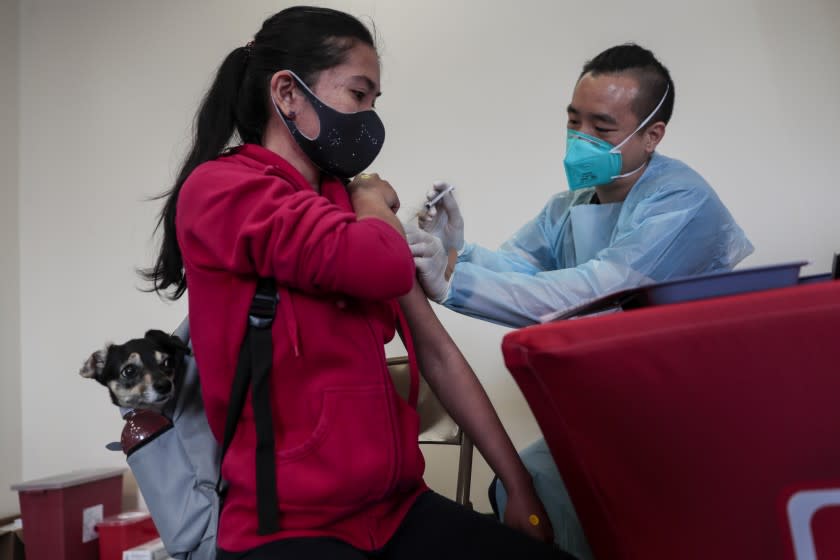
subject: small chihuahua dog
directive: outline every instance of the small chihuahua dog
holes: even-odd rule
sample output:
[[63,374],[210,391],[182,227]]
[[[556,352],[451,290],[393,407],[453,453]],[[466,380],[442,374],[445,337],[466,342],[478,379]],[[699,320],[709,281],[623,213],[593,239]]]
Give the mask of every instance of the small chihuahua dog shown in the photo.
[[82,377],[94,379],[108,388],[113,404],[122,407],[136,409],[149,409],[159,412],[175,394],[175,381],[184,365],[185,356],[191,353],[188,347],[177,337],[158,330],[150,330],[145,333],[144,338],[132,339],[121,345],[109,344],[104,349],[93,352],[83,365],[79,372]]

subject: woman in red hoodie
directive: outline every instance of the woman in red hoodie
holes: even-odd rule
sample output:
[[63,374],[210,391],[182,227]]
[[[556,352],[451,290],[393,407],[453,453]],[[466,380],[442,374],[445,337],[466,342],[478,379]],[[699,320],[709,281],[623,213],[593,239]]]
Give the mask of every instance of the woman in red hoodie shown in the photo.
[[[233,379],[258,278],[274,278],[279,298],[271,335],[273,354],[268,388],[273,436],[274,509],[262,510],[256,466],[255,411],[247,401],[221,469],[228,486],[218,533],[219,558],[552,558],[563,555],[543,542],[552,540],[551,527],[526,472],[478,380],[437,319],[416,282],[413,260],[396,213],[400,201],[390,185],[375,175],[358,174],[374,160],[384,140],[384,127],[372,109],[379,92],[379,61],[370,32],[348,14],[324,8],[293,7],[268,18],[251,43],[233,50],[225,59],[197,114],[192,148],[167,199],[161,218],[164,234],[160,255],[150,276],[158,290],[177,300],[188,288],[191,335],[209,423],[217,438],[222,439]],[[418,446],[418,419],[415,410],[396,394],[385,364],[384,344],[393,337],[399,320],[407,349],[415,345],[421,370],[442,403],[473,440],[510,493],[505,527],[431,492],[423,482],[424,461]]]

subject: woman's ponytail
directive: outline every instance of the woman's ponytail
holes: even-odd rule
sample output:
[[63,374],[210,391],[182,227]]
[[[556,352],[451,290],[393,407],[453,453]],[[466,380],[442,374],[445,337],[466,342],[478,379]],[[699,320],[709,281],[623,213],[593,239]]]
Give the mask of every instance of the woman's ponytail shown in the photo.
[[246,70],[251,46],[235,48],[221,64],[213,83],[203,99],[194,121],[192,146],[182,165],[172,188],[161,196],[165,203],[158,220],[156,231],[162,227],[163,233],[159,255],[153,268],[142,271],[141,275],[154,285],[153,290],[160,293],[174,286],[174,290],[169,297],[174,300],[179,298],[186,290],[182,256],[177,242],[175,223],[178,198],[182,186],[191,173],[201,164],[217,157],[228,145],[237,127],[236,117],[239,93]]

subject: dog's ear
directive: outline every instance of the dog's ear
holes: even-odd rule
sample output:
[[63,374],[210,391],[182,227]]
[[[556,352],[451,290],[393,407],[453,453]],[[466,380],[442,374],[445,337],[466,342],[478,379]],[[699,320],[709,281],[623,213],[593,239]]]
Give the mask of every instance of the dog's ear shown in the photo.
[[144,336],[145,338],[161,348],[166,350],[171,353],[175,353],[180,352],[184,354],[190,354],[190,348],[178,337],[159,330],[148,330]]
[[108,347],[104,348],[106,349],[94,351],[89,358],[84,363],[79,372],[82,377],[98,379],[101,375],[104,369]]
[[170,340],[171,344],[185,355],[191,355],[191,350],[187,344],[181,339],[175,335],[171,335]]

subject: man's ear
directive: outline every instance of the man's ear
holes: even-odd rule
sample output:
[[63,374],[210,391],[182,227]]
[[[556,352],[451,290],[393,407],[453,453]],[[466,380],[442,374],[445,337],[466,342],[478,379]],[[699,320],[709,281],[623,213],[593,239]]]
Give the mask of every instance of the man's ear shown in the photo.
[[297,82],[290,72],[286,70],[282,70],[277,72],[272,76],[270,84],[270,94],[278,108],[287,118],[294,119],[301,109],[302,99],[302,95],[299,90]]
[[85,362],[79,371],[79,373],[82,377],[98,379],[101,376],[104,369],[108,347],[104,348],[106,349],[94,351],[89,358]]
[[662,121],[658,121],[648,126],[644,133],[644,141],[645,151],[649,154],[653,153],[665,135],[666,129],[666,124]]

